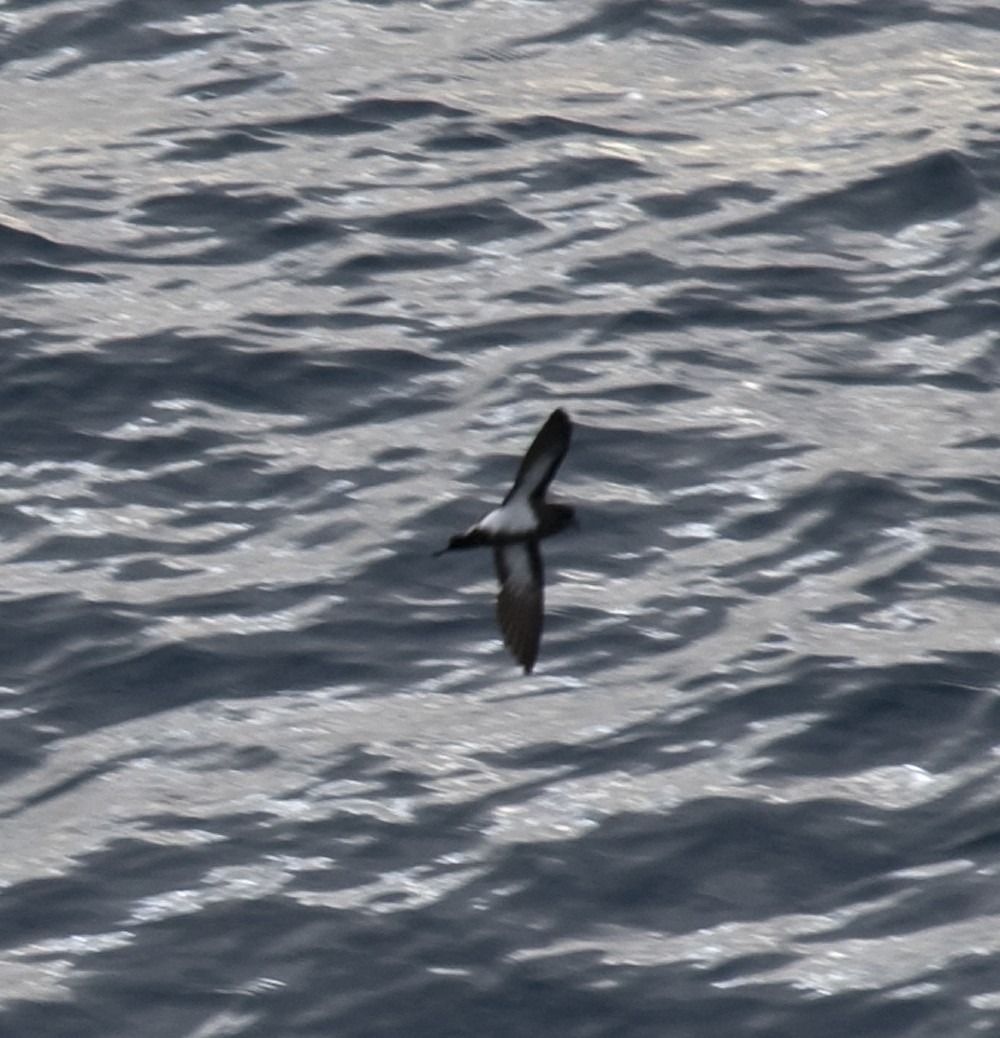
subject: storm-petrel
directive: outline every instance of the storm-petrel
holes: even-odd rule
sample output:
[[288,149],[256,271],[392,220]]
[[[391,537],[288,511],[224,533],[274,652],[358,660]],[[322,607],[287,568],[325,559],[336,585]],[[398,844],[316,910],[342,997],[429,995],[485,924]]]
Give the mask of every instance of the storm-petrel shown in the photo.
[[491,511],[464,533],[453,536],[439,555],[451,550],[488,546],[493,548],[496,571],[500,584],[497,605],[497,617],[505,643],[526,673],[530,673],[536,661],[543,623],[544,575],[538,541],[561,531],[574,522],[574,510],[567,505],[548,502],[544,496],[569,446],[572,424],[564,409],[555,409],[538,432],[522,461],[513,486],[499,507]]

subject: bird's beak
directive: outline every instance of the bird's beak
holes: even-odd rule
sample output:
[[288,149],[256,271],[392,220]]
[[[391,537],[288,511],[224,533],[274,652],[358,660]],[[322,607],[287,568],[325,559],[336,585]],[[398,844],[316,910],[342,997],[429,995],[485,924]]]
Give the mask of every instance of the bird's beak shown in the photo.
[[440,550],[432,553],[432,557],[436,558],[441,556],[449,550],[448,545]]

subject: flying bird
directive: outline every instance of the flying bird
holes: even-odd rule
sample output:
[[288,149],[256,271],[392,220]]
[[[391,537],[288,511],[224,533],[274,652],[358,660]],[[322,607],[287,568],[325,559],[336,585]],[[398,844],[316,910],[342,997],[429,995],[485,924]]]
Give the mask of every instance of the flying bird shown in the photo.
[[554,410],[537,434],[522,461],[511,489],[499,507],[491,511],[466,531],[451,537],[447,546],[435,555],[454,550],[485,546],[492,547],[500,587],[497,602],[497,617],[504,642],[526,674],[532,671],[537,658],[543,622],[544,602],[544,571],[539,545],[541,539],[560,532],[576,522],[571,506],[546,501],[547,490],[570,445],[572,422],[562,408]]

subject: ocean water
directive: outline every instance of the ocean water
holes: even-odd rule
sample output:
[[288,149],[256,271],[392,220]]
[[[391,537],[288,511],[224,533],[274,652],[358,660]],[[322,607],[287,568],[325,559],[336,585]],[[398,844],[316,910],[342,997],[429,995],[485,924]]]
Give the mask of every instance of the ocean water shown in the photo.
[[[355,1038],[541,1035],[580,1038],[963,1038],[1000,1032],[1000,8],[962,0],[886,3],[521,0],[410,3],[15,0],[0,8],[0,936],[0,1034],[5,1038]],[[557,405],[572,413],[576,437],[554,488],[577,507],[581,526],[547,542],[547,624],[537,671],[525,678],[499,642],[489,553],[431,554],[501,498],[534,431]]]

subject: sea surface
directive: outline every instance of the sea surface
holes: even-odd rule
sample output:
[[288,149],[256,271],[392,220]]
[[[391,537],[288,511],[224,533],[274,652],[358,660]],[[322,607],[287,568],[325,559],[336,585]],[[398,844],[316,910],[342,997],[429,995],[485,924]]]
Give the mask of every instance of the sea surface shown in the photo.
[[[0,1038],[960,1038],[1000,1035],[1000,6],[969,0],[461,0],[447,1],[7,0],[0,24]],[[581,527],[546,542],[547,623],[537,670],[524,677],[498,639],[490,552],[431,554],[501,499],[534,432],[556,406],[573,415],[575,440],[552,489],[576,505]]]

